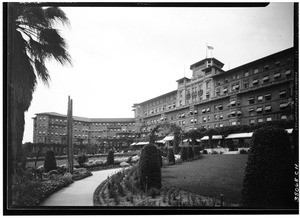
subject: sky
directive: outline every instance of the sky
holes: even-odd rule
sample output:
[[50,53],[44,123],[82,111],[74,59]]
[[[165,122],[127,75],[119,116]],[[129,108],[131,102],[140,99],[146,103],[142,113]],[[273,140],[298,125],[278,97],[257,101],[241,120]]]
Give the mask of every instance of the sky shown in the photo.
[[61,7],[71,22],[69,26],[56,25],[68,44],[68,50],[72,58],[73,65],[62,66],[54,61],[49,61],[47,65],[51,78],[49,86],[44,85],[39,79],[29,110],[25,113],[25,127],[23,143],[33,141],[33,118],[36,113],[48,112],[67,113],[67,101],[69,95],[73,100],[73,115],[91,118],[127,118],[134,116],[132,109],[133,103],[139,103],[177,89],[177,80],[185,76],[190,78],[192,74],[189,66],[205,58],[206,54],[206,43],[215,49],[208,53],[225,64],[223,68],[225,71],[283,50],[293,46],[293,22],[293,3],[273,3],[263,8],[127,8],[75,7]]

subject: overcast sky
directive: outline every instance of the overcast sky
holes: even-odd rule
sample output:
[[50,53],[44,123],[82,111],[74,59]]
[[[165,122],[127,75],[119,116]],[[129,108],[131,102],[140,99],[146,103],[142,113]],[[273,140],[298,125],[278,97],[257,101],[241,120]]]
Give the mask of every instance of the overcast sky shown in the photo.
[[206,43],[214,48],[212,56],[224,63],[223,70],[228,70],[293,46],[293,3],[272,3],[264,8],[136,8],[62,7],[70,21],[70,27],[58,26],[68,43],[70,54],[73,60],[73,66],[64,67],[53,61],[47,64],[51,76],[50,87],[45,86],[40,80],[33,97],[33,101],[28,111],[25,115],[25,129],[23,142],[33,142],[33,118],[36,113],[47,112],[55,112],[66,114],[68,94],[73,100],[73,115],[92,118],[133,117],[132,105],[177,89],[176,80],[184,76],[191,77],[192,73],[189,67],[196,62],[205,58],[206,52]]

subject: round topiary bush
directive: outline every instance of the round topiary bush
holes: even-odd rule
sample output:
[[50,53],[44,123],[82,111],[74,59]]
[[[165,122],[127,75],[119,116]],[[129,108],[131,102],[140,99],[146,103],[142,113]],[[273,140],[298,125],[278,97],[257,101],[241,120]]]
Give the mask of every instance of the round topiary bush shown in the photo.
[[88,156],[84,154],[80,154],[74,159],[78,162],[79,166],[84,166],[82,165],[88,161]]
[[187,152],[188,159],[193,159],[194,158],[194,154],[193,149],[191,146],[189,146]]
[[46,154],[44,162],[44,168],[46,173],[52,170],[56,170],[57,166],[54,152],[52,150],[48,150],[46,153]]
[[241,206],[249,208],[290,208],[294,207],[295,203],[293,200],[294,195],[293,172],[293,167],[288,136],[284,129],[279,128],[275,126],[266,126],[255,131],[252,138],[252,144],[250,149],[244,177],[242,193],[242,199]]
[[142,149],[139,163],[139,172],[140,186],[141,190],[150,189],[151,187],[159,189],[161,188],[161,169],[160,165],[161,165],[160,161],[159,154],[155,145],[151,144],[147,145]]
[[114,154],[113,150],[109,150],[107,157],[107,163],[108,167],[109,165],[113,165],[114,163]]
[[174,153],[173,148],[169,148],[168,153],[168,161],[170,165],[174,165],[175,163],[175,157]]
[[182,147],[180,156],[182,161],[187,161],[188,156],[187,155],[187,147]]

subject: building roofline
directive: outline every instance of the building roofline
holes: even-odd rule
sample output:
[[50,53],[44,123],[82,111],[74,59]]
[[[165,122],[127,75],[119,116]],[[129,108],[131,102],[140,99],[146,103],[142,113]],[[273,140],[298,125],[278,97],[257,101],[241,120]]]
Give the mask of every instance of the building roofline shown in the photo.
[[176,90],[169,92],[159,96],[153,98],[140,103],[139,104],[139,105],[142,104],[155,100],[166,96],[169,95],[176,94],[177,92],[177,88]]
[[266,61],[266,60],[274,58],[274,57],[284,55],[282,54],[287,53],[294,52],[294,47],[292,47],[287,49],[286,49],[272,54],[255,60],[239,66],[234,68],[227,71],[226,72],[226,73],[230,73],[241,69],[254,64]]
[[212,61],[219,65],[223,67],[224,65],[224,63],[223,63],[217,59],[215,58],[206,58],[204,59],[199,61],[191,65],[190,66],[191,71],[193,68],[198,66],[202,64],[207,60],[214,60]]
[[[131,122],[135,121],[135,118],[90,118],[75,116],[73,116],[73,118],[75,121],[92,122]],[[66,118],[67,116],[68,115],[61,114],[54,112],[44,112],[42,113],[37,113],[34,115],[48,115],[53,116],[62,117]]]
[[184,80],[185,79],[190,80],[192,80],[186,77],[183,77],[183,78],[176,80],[176,82],[180,82]]

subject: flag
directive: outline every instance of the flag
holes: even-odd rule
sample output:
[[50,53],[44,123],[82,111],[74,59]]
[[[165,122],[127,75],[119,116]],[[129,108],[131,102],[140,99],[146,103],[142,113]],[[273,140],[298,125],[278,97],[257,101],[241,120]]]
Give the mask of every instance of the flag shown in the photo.
[[215,49],[211,46],[207,46],[207,48],[210,50],[212,50]]

